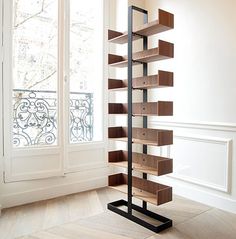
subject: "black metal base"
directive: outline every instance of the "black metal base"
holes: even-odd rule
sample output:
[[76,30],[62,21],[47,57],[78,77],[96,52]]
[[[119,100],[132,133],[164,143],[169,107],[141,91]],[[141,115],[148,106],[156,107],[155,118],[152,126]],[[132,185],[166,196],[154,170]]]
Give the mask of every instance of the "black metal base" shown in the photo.
[[144,209],[141,207],[134,204],[132,204],[132,209],[147,216],[160,222],[161,222],[161,224],[157,226],[156,226],[145,221],[135,216],[130,214],[127,212],[120,209],[119,208],[119,207],[124,206],[128,207],[128,202],[124,200],[119,200],[110,203],[107,205],[108,209],[142,226],[156,233],[160,232],[170,227],[172,227],[172,220],[155,213],[148,210]]

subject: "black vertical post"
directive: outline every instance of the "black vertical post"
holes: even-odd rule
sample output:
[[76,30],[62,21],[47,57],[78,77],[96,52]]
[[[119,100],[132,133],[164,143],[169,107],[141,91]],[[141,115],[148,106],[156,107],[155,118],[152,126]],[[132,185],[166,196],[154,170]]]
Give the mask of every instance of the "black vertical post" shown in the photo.
[[133,61],[132,63],[133,39],[133,10],[131,5],[128,9],[128,214],[132,215],[132,71]]
[[[143,50],[147,50],[148,48],[148,38],[147,36],[143,36]],[[148,74],[148,65],[147,63],[143,63],[143,76],[147,76]],[[143,92],[143,102],[147,102],[148,98],[148,94],[147,89],[144,89]],[[143,128],[147,128],[147,116],[143,116]],[[148,22],[148,15],[146,12],[144,15],[144,24]],[[143,145],[143,154],[147,154],[147,145]],[[146,209],[147,209],[147,202],[143,201],[143,208]],[[145,173],[143,173],[143,179],[147,179],[147,174]]]

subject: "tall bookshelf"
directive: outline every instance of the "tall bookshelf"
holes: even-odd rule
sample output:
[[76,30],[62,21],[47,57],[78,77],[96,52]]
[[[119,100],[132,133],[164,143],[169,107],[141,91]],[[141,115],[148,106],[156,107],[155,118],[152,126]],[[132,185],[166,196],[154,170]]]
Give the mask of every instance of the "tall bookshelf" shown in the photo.
[[[128,52],[127,56],[123,56],[112,54],[108,54],[108,63],[110,67],[127,67],[128,76],[127,80],[112,79],[108,79],[108,87],[109,91],[127,90],[128,96],[128,100],[127,104],[121,103],[109,103],[108,108],[109,114],[127,114],[127,127],[108,127],[108,136],[110,140],[121,141],[127,142],[128,151],[120,150],[112,151],[108,152],[108,156],[109,164],[113,166],[122,167],[127,169],[127,174],[120,173],[108,176],[108,185],[112,188],[127,194],[127,200],[119,200],[108,204],[108,209],[155,232],[159,232],[172,226],[172,220],[151,211],[147,207],[147,202],[158,206],[172,200],[172,189],[171,187],[148,180],[148,175],[153,175],[158,176],[167,174],[173,171],[173,159],[148,154],[148,146],[158,146],[171,145],[173,142],[173,130],[153,129],[148,128],[148,116],[169,116],[173,115],[173,102],[169,101],[148,102],[148,90],[154,88],[173,87],[173,73],[165,71],[159,70],[156,75],[148,75],[148,63],[166,59],[170,59],[174,57],[174,44],[159,39],[157,47],[148,50],[148,37],[174,28],[174,15],[161,9],[158,10],[158,19],[152,22],[148,22],[148,11],[131,5],[128,9],[128,32],[119,32],[112,30],[108,30],[108,42],[118,44],[128,44]],[[143,21],[143,25],[138,27],[133,28],[133,11],[141,12],[144,16]],[[132,94],[133,90],[142,90],[143,94],[143,101],[139,103],[133,103]],[[133,65],[141,65],[143,69],[143,75],[133,79]],[[133,52],[133,42],[141,38],[143,42],[143,50],[138,52]],[[138,116],[143,118],[143,128],[138,128],[133,127],[133,117]],[[153,219],[158,221],[158,223],[150,223],[150,220],[145,220],[141,217],[138,217],[136,212],[140,213]],[[133,143],[142,145],[142,153],[134,152],[132,147]],[[135,205],[132,201],[133,197],[142,200],[142,206]],[[133,177],[133,171],[141,172],[142,177]]]

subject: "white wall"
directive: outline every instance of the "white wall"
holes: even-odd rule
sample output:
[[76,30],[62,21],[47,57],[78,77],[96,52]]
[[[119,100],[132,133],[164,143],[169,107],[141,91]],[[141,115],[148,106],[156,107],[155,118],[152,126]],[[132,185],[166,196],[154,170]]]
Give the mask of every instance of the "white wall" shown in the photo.
[[[174,174],[170,177],[163,177],[161,180],[173,185],[175,193],[200,201],[207,204],[231,211],[236,213],[236,157],[234,153],[236,149],[235,143],[236,137],[236,122],[235,103],[236,83],[235,79],[236,71],[235,63],[236,55],[236,1],[232,0],[221,1],[207,0],[146,0],[146,8],[149,12],[150,20],[157,19],[157,9],[161,8],[175,14],[175,29],[151,38],[149,42],[151,47],[156,46],[157,38],[175,43],[175,58],[155,64],[151,64],[149,68],[149,74],[155,74],[159,68],[174,71],[174,89],[160,89],[150,91],[149,100],[168,99],[174,100],[174,117],[158,118],[152,117],[149,122],[149,127],[170,128],[174,129],[175,138],[173,147],[163,147],[161,154],[174,156]],[[149,151],[159,153],[154,148]]]

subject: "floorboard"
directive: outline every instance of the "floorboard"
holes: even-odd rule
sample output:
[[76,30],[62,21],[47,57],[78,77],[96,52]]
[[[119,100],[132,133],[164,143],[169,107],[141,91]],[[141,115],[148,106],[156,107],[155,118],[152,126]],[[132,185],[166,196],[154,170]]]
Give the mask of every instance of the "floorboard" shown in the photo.
[[[157,207],[148,203],[148,209],[155,212],[172,219],[174,226],[166,231],[156,234],[108,210],[107,209],[107,203],[120,199],[126,199],[125,195],[109,188],[102,188],[104,189],[95,190],[66,196],[3,210],[0,219],[0,239],[11,239],[15,238],[22,239],[67,239],[74,238],[91,239],[95,238],[100,239],[167,239],[187,239],[191,238],[196,239],[207,239],[211,238],[218,239],[235,239],[236,231],[236,215],[201,204],[178,196],[174,196],[173,201]],[[134,204],[141,205],[141,201],[134,198]]]

